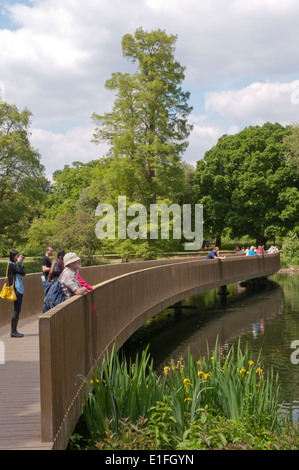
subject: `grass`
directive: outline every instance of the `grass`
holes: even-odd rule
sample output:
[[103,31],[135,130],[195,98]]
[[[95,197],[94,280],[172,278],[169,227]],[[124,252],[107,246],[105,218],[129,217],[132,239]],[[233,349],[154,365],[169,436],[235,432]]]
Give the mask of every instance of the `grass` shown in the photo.
[[[86,403],[83,413],[88,432],[87,440],[80,444],[82,448],[107,449],[169,449],[167,450],[230,448],[258,449],[299,448],[298,427],[292,424],[289,416],[282,416],[278,405],[279,401],[278,377],[271,371],[265,372],[259,363],[259,357],[255,362],[249,357],[247,349],[242,353],[239,343],[237,349],[231,348],[226,357],[221,357],[216,344],[214,351],[198,359],[189,353],[186,361],[180,359],[176,364],[172,361],[165,367],[162,376],[156,376],[147,348],[134,363],[120,360],[114,348],[109,357],[107,353],[101,366],[96,366],[90,382],[85,377]],[[78,446],[78,440],[73,436],[73,446]]]

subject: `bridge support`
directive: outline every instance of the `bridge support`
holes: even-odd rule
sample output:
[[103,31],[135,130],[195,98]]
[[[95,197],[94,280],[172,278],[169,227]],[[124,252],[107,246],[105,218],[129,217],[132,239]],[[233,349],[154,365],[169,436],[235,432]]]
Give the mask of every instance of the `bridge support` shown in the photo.
[[265,276],[261,276],[263,277],[249,279],[245,281],[240,282],[240,286],[243,287],[249,288],[262,287],[267,286],[269,283],[269,279]]
[[221,300],[226,300],[226,299],[229,294],[229,292],[227,290],[227,285],[224,285],[219,287],[218,295],[220,296]]

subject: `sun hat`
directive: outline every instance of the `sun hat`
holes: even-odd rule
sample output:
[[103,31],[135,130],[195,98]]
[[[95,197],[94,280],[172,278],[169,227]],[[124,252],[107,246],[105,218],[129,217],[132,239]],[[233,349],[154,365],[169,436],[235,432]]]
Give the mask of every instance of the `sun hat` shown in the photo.
[[64,266],[68,266],[70,264],[79,260],[80,260],[80,257],[74,253],[70,252],[65,255],[63,259],[64,265]]

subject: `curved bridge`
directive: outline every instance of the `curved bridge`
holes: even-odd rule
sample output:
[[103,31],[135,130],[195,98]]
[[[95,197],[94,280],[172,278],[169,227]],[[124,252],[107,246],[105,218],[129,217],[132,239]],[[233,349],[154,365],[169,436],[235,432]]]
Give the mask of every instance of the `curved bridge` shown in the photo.
[[[53,442],[53,449],[65,449],[75,426],[82,412],[83,396],[83,382],[81,376],[88,377],[96,361],[100,361],[106,348],[110,348],[116,342],[118,349],[141,326],[154,315],[171,305],[197,293],[236,282],[270,275],[280,269],[280,255],[271,255],[246,257],[234,255],[222,261],[194,258],[145,262],[87,268],[82,268],[82,275],[85,280],[94,286],[94,291],[83,297],[74,297],[40,317],[39,321],[42,440]],[[91,304],[95,307],[95,311],[91,312]]]

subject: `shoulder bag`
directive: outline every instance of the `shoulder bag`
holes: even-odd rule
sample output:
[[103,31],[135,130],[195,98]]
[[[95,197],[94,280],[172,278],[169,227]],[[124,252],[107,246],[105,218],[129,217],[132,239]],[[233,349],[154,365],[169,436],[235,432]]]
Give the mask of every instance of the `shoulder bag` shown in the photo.
[[[17,300],[16,294],[14,288],[14,282],[13,280],[13,284],[10,286],[7,285],[6,282],[4,284],[1,291],[0,296],[2,299],[10,301],[14,301]],[[8,274],[8,265],[7,263],[6,278],[7,280]]]

